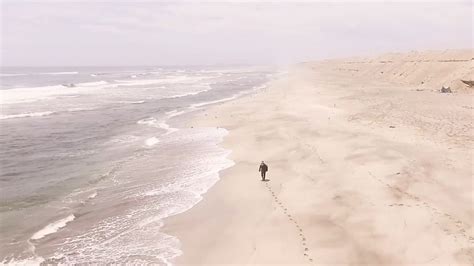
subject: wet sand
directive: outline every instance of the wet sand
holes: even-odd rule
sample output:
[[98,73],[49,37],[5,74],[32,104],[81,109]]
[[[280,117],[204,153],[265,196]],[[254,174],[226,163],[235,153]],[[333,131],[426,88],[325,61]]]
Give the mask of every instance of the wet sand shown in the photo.
[[[407,265],[470,265],[474,264],[473,197],[473,90],[460,80],[473,80],[472,51],[441,51],[433,52],[385,55],[371,58],[355,58],[298,64],[271,83],[268,88],[254,95],[213,107],[191,122],[189,126],[225,127],[230,132],[221,145],[233,151],[230,157],[237,165],[221,173],[221,180],[207,193],[199,204],[185,213],[166,220],[165,231],[181,239],[183,253],[174,263],[199,265],[222,264]],[[260,182],[258,167],[262,159],[269,165],[268,182]],[[449,86],[455,93],[440,93],[441,86]]]

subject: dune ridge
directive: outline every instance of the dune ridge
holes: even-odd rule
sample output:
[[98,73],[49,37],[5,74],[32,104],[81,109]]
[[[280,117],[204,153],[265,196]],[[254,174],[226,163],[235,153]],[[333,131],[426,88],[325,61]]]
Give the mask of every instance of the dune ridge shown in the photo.
[[[419,52],[415,51],[408,53],[389,53],[371,58],[364,57],[343,59],[329,60],[316,63],[304,63],[317,71],[348,72],[352,72],[352,77],[360,80],[367,79],[371,79],[388,81],[399,84],[413,86],[419,89],[438,90],[443,86],[448,86],[458,92],[469,92],[473,86],[462,82],[464,80],[468,83],[474,81],[474,54],[472,50],[446,50],[444,51],[435,51]],[[323,70],[328,65],[332,68]]]

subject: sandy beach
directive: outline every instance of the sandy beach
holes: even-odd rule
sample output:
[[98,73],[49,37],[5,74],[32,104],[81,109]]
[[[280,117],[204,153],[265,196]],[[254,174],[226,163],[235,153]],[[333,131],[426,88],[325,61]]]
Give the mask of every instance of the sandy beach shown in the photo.
[[[473,81],[473,50],[455,51],[413,52],[402,54],[389,54],[368,58],[351,58],[303,63],[293,66],[269,84],[267,88],[255,94],[211,108],[189,123],[190,127],[221,127],[230,131],[220,146],[233,151],[229,158],[236,162],[234,166],[220,173],[221,179],[204,195],[204,199],[189,211],[166,220],[165,233],[179,237],[184,254],[175,260],[177,265],[192,264],[200,265],[225,264],[248,265],[271,264],[297,265],[302,264],[325,265],[474,265],[473,154],[473,89],[463,81]],[[269,165],[268,182],[260,182],[258,167],[262,159]],[[442,86],[450,87],[453,93],[439,93]]]

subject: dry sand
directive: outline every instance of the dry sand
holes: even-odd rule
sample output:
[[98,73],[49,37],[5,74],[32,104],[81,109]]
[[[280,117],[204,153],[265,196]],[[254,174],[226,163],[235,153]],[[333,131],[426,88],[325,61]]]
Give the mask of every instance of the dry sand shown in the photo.
[[[299,64],[271,83],[268,88],[254,95],[213,107],[189,126],[223,127],[231,131],[222,145],[233,151],[231,158],[237,164],[222,173],[220,181],[207,193],[199,204],[187,212],[167,220],[166,231],[181,240],[184,254],[176,259],[175,264],[225,264],[404,265],[474,265],[473,198],[473,90],[459,80],[473,80],[473,51],[434,52],[384,55],[376,58],[358,58]],[[268,182],[260,182],[258,166],[262,159],[269,165]],[[438,91],[443,85],[450,86],[455,93],[443,94]]]

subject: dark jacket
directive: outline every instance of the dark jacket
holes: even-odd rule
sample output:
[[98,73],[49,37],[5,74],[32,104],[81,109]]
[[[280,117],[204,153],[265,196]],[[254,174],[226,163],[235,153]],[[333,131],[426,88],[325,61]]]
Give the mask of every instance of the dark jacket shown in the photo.
[[262,163],[261,165],[260,163],[259,172],[267,172],[268,170],[268,166],[266,164]]

